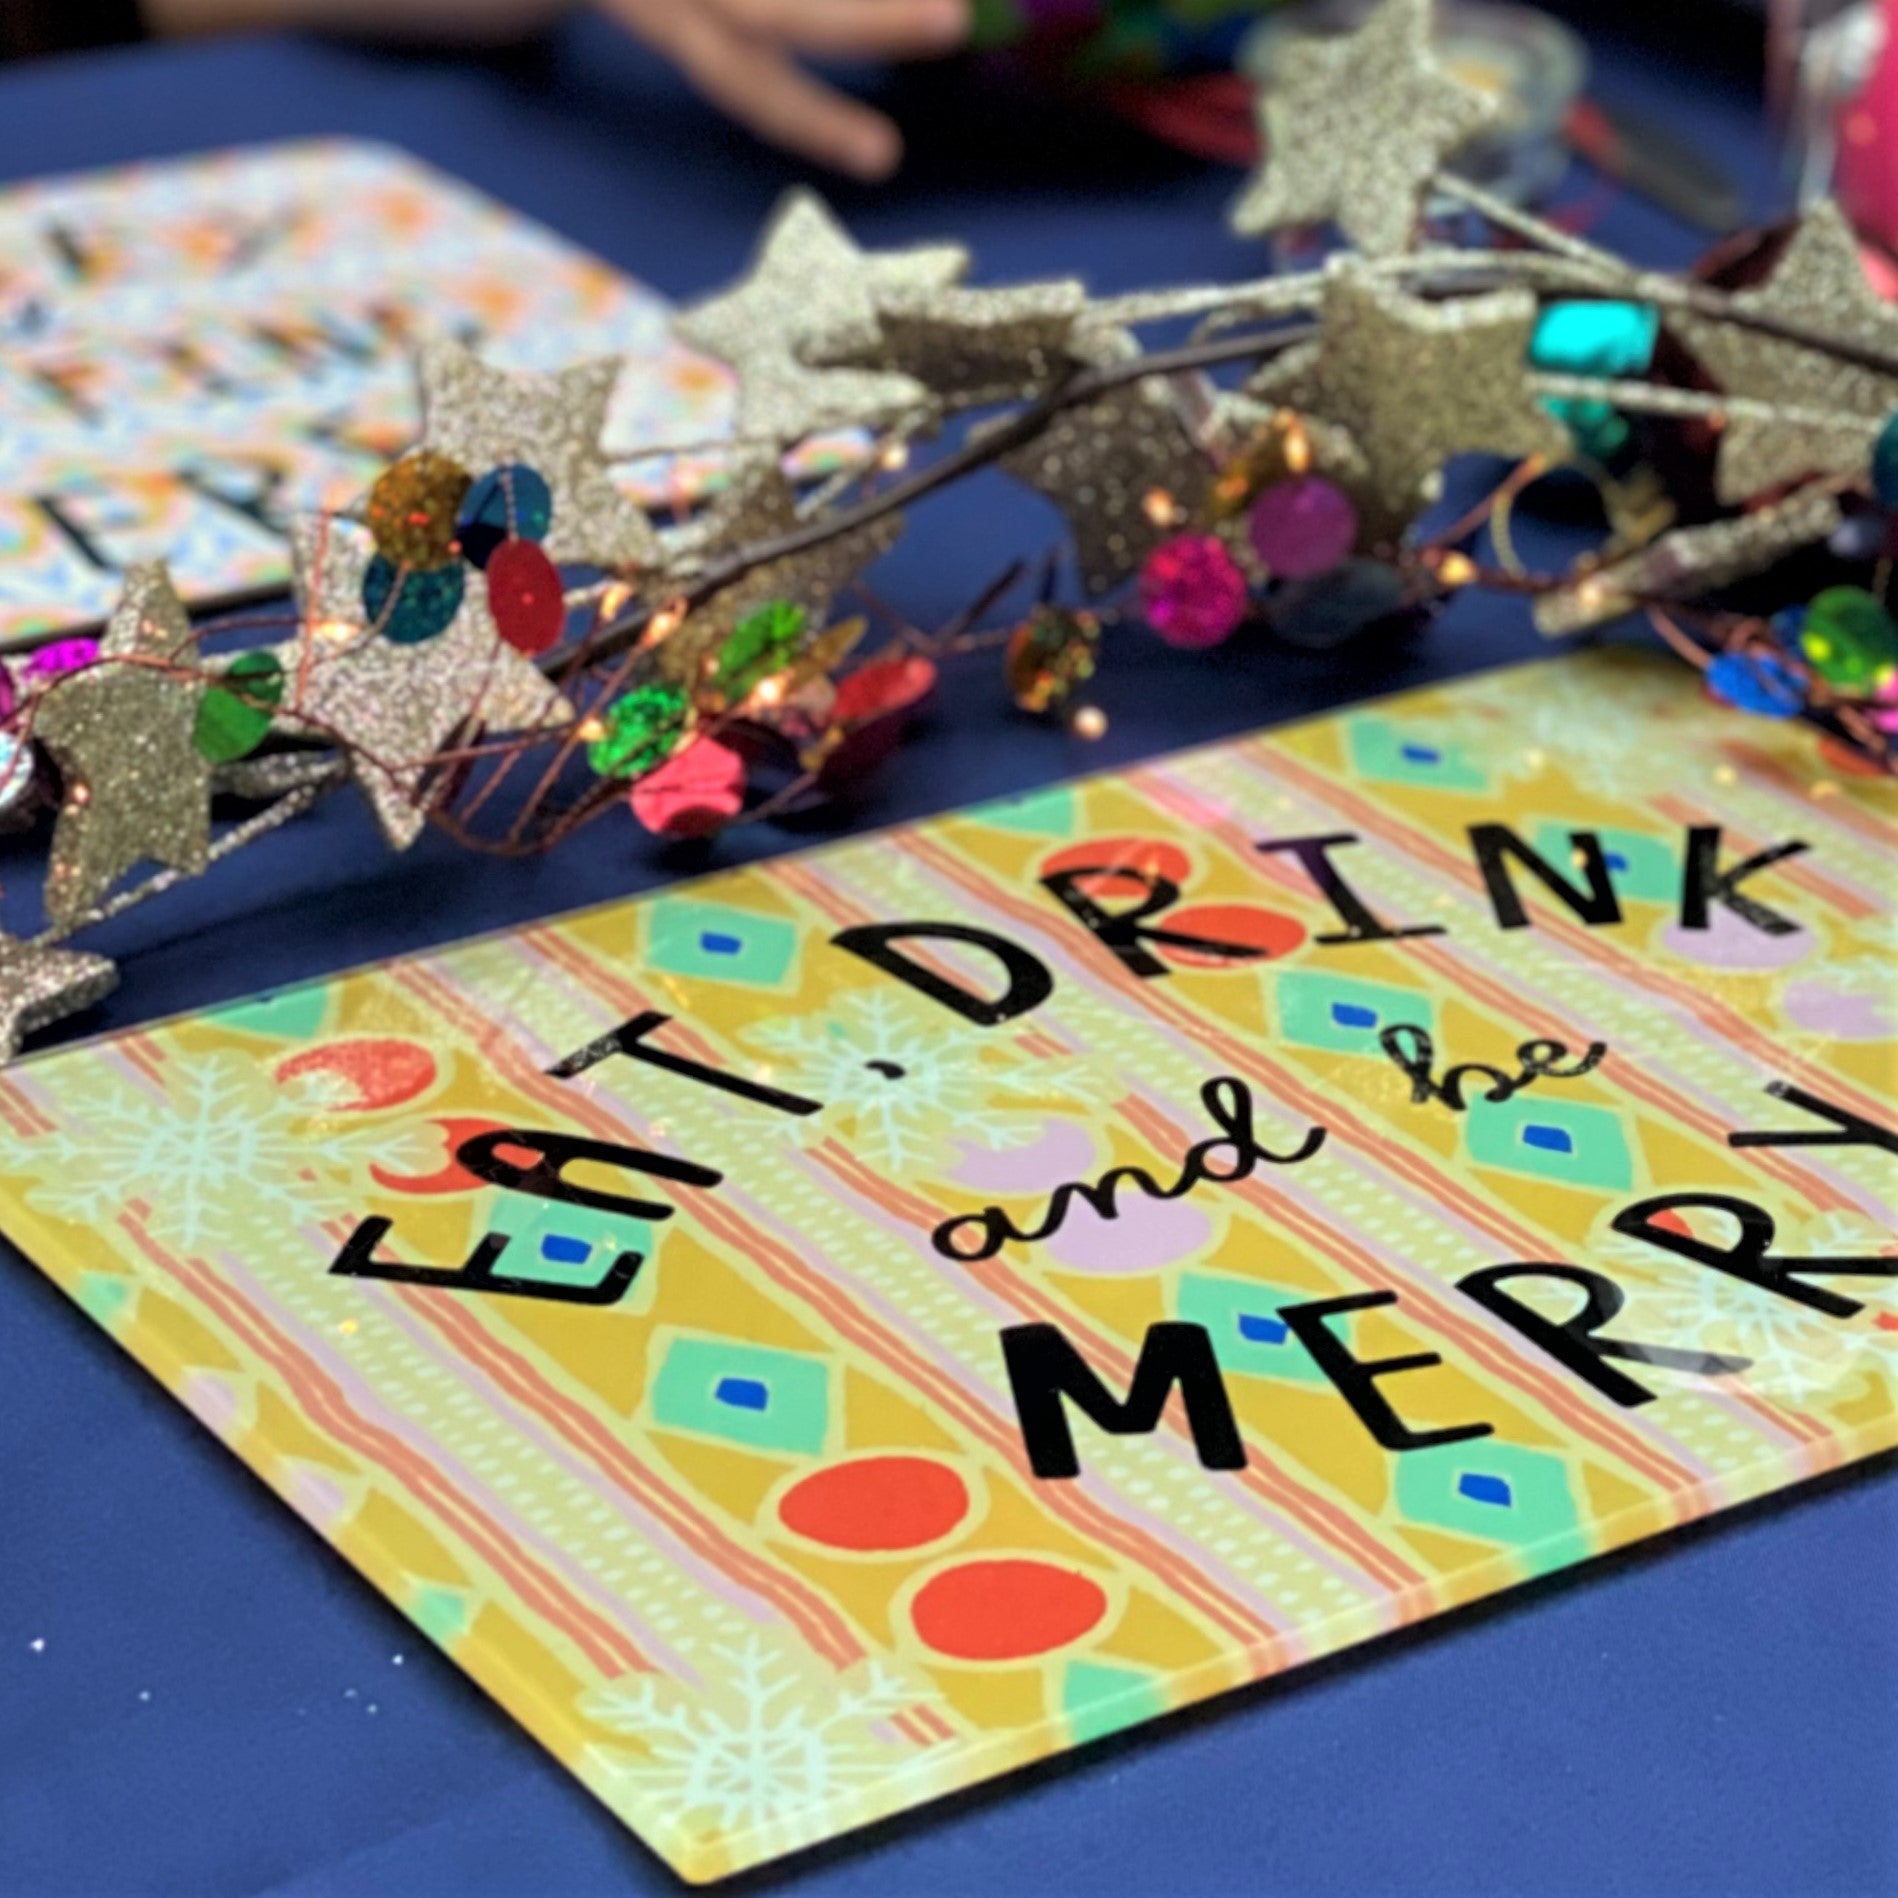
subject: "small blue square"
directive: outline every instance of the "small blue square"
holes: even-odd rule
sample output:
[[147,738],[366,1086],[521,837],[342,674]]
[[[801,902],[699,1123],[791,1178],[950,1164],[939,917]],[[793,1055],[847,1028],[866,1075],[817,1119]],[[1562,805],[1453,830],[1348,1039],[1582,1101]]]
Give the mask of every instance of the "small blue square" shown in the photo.
[[1604,852],[1604,861],[1608,869],[1615,872],[1626,872],[1629,867],[1629,860],[1625,854],[1619,851],[1611,850]]
[[591,1255],[593,1248],[591,1242],[570,1235],[549,1234],[542,1236],[540,1250],[542,1259],[553,1263],[575,1265],[584,1263]]
[[1237,1325],[1240,1336],[1250,1342],[1278,1345],[1283,1344],[1288,1334],[1288,1327],[1282,1320],[1263,1315],[1243,1313],[1238,1316]]
[[1414,743],[1405,743],[1400,748],[1400,755],[1404,761],[1415,764],[1430,766],[1442,763],[1442,752],[1436,748]]
[[1575,1150],[1573,1136],[1567,1129],[1539,1123],[1528,1123],[1521,1128],[1520,1137],[1523,1145],[1553,1153],[1570,1154]]
[[737,936],[722,932],[708,930],[701,932],[699,940],[701,949],[706,953],[725,956],[738,955],[744,947],[742,940]]
[[1330,1004],[1331,1019],[1339,1026],[1352,1029],[1371,1029],[1377,1027],[1378,1017],[1376,1011],[1358,1004],[1335,1001]]
[[1466,1472],[1459,1475],[1456,1486],[1458,1493],[1472,1501],[1491,1506],[1506,1508],[1513,1507],[1513,1494],[1509,1483],[1503,1478],[1480,1472]]
[[769,1389],[761,1380],[727,1375],[718,1381],[713,1393],[716,1400],[732,1408],[758,1412],[766,1411],[769,1403]]

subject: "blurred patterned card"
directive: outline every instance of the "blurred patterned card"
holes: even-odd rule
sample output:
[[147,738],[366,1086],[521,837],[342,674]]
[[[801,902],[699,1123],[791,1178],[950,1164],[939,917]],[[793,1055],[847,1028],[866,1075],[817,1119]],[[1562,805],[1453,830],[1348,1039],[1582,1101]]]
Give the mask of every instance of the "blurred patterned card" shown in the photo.
[[1898,1444],[1898,785],[1841,773],[1809,732],[1704,707],[1677,668],[1597,653],[1502,673],[777,861],[33,1060],[0,1084],[0,1228],[684,1877],[716,1878]]
[[[291,513],[350,501],[413,436],[419,419],[411,353],[416,337],[433,329],[462,336],[505,367],[551,370],[599,354],[628,357],[608,431],[608,447],[705,442],[727,432],[732,401],[726,372],[672,343],[665,299],[538,225],[395,149],[348,140],[250,148],[27,185],[0,196],[0,636],[88,622],[111,610],[126,565],[166,557],[190,599],[201,602],[283,582],[289,572],[282,527]],[[697,491],[706,464],[690,459],[626,467],[627,486],[649,501]]]

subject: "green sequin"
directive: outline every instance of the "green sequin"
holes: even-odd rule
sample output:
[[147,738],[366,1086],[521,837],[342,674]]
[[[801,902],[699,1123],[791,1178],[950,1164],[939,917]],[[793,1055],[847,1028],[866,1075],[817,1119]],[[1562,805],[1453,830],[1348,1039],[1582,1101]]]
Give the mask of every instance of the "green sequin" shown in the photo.
[[1837,586],[1824,589],[1810,602],[1799,637],[1801,654],[1819,676],[1836,688],[1849,693],[1866,693],[1876,688],[1898,663],[1898,626],[1884,606],[1870,593],[1858,587]]
[[769,602],[738,622],[717,655],[712,686],[727,704],[739,703],[767,678],[790,664],[803,643],[808,616],[804,608],[782,600]]
[[270,732],[273,710],[281,701],[286,681],[279,659],[265,650],[241,654],[224,673],[226,684],[208,688],[200,700],[193,733],[195,748],[215,765],[243,759],[256,750]]
[[588,761],[600,776],[631,779],[644,775],[671,755],[686,732],[690,707],[685,693],[673,684],[657,682],[634,688],[614,702],[604,715],[605,734],[588,746]]

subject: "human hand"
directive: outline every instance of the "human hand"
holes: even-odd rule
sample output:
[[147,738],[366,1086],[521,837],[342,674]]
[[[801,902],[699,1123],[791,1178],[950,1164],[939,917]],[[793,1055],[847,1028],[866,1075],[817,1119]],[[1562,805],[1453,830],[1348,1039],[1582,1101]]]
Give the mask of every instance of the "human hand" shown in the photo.
[[[800,58],[901,59],[943,55],[964,43],[970,28],[969,0],[599,0],[602,10],[673,62],[701,95],[763,139],[831,168],[871,181],[887,177],[901,160],[901,137],[891,120],[802,70]],[[490,42],[518,37],[572,10],[573,0],[144,0],[148,23],[161,35],[182,35],[260,27],[324,29],[356,33]]]

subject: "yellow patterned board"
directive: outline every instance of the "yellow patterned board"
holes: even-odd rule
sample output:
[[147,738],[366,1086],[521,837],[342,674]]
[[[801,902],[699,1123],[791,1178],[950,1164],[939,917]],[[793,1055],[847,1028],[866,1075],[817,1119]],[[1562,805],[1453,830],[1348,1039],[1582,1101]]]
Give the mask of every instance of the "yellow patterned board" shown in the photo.
[[1677,670],[1596,654],[1518,669],[744,870],[28,1062],[1,1085],[0,1228],[687,1879],[712,1879],[1893,1445],[1898,1364],[1898,786],[1840,773],[1809,733],[1708,708]]

